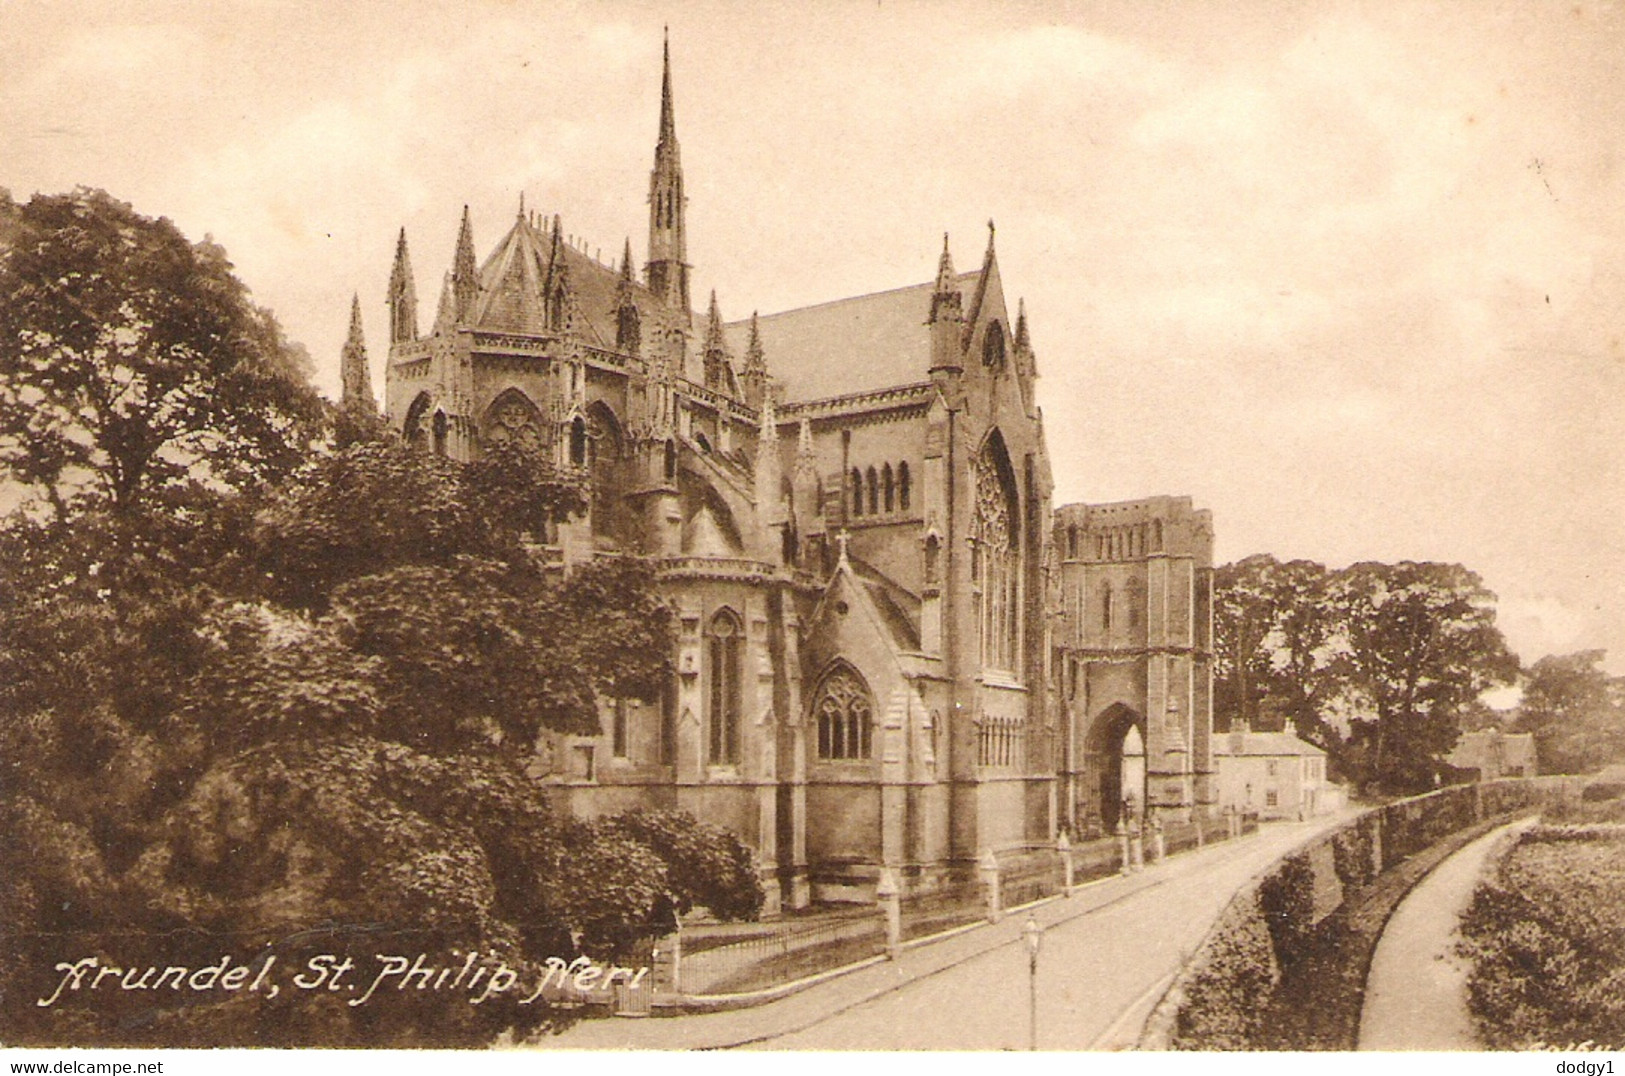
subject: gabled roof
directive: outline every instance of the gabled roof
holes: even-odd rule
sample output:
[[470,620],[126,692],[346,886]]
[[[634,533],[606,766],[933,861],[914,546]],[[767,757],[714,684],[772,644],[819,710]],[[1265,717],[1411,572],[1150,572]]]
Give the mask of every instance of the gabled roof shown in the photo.
[[479,270],[480,294],[471,323],[477,327],[494,331],[539,333],[546,330],[546,317],[542,291],[547,275],[547,237],[521,215]]
[[1325,757],[1325,751],[1301,739],[1290,731],[1268,732],[1248,732],[1215,733],[1213,737],[1213,749],[1215,754],[1230,756],[1300,756]]
[[[767,369],[783,387],[782,401],[787,403],[829,398],[921,382],[930,378],[930,334],[927,324],[934,284],[930,282],[759,317],[758,323]],[[724,325],[724,335],[733,354],[744,354],[749,342],[749,318]],[[957,275],[962,290],[977,285],[979,272]]]
[[[529,217],[520,216],[479,270],[480,292],[471,323],[478,328],[495,331],[541,333],[547,330],[545,288],[560,271],[567,277],[568,290],[577,313],[576,330],[587,343],[602,347],[614,347],[621,281],[619,272],[565,241],[555,243],[551,228],[535,226]],[[646,315],[659,304],[641,283],[631,282],[631,291],[635,305]]]

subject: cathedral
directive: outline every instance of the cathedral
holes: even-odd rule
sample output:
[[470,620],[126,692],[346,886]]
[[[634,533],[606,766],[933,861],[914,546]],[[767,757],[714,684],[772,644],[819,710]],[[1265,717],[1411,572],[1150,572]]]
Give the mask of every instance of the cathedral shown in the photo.
[[[534,446],[587,479],[590,507],[546,536],[546,553],[562,569],[600,555],[650,558],[679,623],[670,681],[660,701],[604,700],[599,736],[545,735],[530,766],[539,791],[559,808],[587,816],[641,806],[683,809],[736,832],[755,850],[771,908],[870,899],[885,867],[912,893],[967,876],[986,852],[1013,856],[1108,832],[1124,816],[1184,819],[1212,809],[1210,650],[1212,521],[1183,497],[1055,508],[1027,312],[1007,302],[991,226],[977,267],[957,269],[946,238],[933,281],[730,322],[713,294],[702,315],[691,301],[684,186],[667,46],[648,204],[647,260],[634,268],[630,241],[613,265],[524,205],[482,261],[466,207],[431,325],[423,332],[406,234],[399,234],[390,283],[385,415],[410,444],[464,461],[509,438]],[[346,398],[371,399],[358,306],[342,363]]]

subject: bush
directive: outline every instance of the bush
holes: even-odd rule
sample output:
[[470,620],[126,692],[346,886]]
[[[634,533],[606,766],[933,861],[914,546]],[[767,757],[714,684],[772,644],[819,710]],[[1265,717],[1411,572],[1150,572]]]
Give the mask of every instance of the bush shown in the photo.
[[1497,1049],[1530,1049],[1545,1043],[1612,1043],[1615,1050],[1625,1045],[1625,841],[1615,829],[1543,826],[1527,832],[1505,859],[1495,879],[1480,886],[1461,922],[1462,952],[1474,962],[1469,979],[1469,1005],[1484,1041]]

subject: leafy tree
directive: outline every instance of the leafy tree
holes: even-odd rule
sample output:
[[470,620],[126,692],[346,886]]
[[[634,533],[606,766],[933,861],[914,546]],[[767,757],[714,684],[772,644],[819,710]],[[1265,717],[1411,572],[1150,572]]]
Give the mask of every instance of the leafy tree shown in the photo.
[[1625,678],[1610,677],[1601,667],[1605,651],[1589,650],[1570,654],[1545,656],[1528,669],[1516,726],[1519,731],[1534,733],[1541,772],[1549,773],[1586,772],[1625,758]]
[[1454,564],[1403,562],[1393,565],[1364,562],[1340,572],[1331,596],[1342,621],[1350,679],[1374,703],[1375,719],[1357,722],[1357,738],[1367,747],[1368,777],[1400,789],[1426,788],[1436,776],[1438,762],[1453,746],[1459,734],[1458,711],[1492,686],[1512,682],[1518,665],[1495,623],[1494,598],[1475,573]]
[[323,415],[321,402],[305,380],[307,357],[285,339],[271,314],[251,302],[221,248],[211,242],[189,243],[168,220],[147,218],[101,191],[84,190],[0,205],[0,454],[6,474],[43,498],[62,519],[83,499],[125,515],[150,505],[155,495],[195,483],[239,489],[290,470],[301,462]]
[[731,834],[670,812],[581,821],[552,815],[521,763],[543,730],[597,732],[600,696],[652,698],[662,683],[674,627],[646,565],[631,558],[594,561],[564,574],[536,560],[531,540],[582,504],[580,491],[534,460],[498,452],[481,465],[460,466],[390,443],[357,425],[348,441],[297,469],[275,488],[150,482],[133,505],[99,492],[59,498],[62,512],[0,524],[0,830],[13,839],[0,843],[0,1036],[18,1043],[472,1045],[559,1019],[546,1005],[414,1003],[407,994],[359,1010],[318,992],[287,991],[280,1000],[154,1006],[150,994],[74,1011],[33,1007],[38,971],[61,959],[64,941],[112,960],[202,965],[228,949],[244,961],[273,948],[295,966],[311,953],[477,949],[535,976],[547,956],[616,958],[699,903],[724,917],[756,915],[763,899],[750,852]]
[[1308,741],[1335,750],[1340,738],[1323,717],[1329,701],[1344,686],[1336,643],[1340,626],[1325,598],[1332,576],[1323,565],[1301,560],[1282,563],[1268,555],[1256,555],[1221,567],[1215,572],[1216,706],[1228,720],[1244,719],[1253,729],[1291,726]]

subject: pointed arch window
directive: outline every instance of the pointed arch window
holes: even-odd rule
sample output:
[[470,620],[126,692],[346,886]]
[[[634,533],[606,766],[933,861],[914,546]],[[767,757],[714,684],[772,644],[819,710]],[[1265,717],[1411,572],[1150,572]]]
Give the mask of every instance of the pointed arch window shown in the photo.
[[677,471],[677,454],[675,444],[673,440],[668,439],[664,445],[663,471],[665,480],[669,482],[675,480]]
[[878,480],[876,471],[871,465],[866,472],[867,498],[867,510],[869,514],[878,514],[880,510]]
[[849,664],[841,663],[834,667],[823,679],[814,697],[813,712],[817,728],[819,759],[829,761],[866,760],[872,757],[873,704],[869,690],[862,678]]
[[972,525],[973,578],[979,583],[978,596],[982,663],[986,667],[1012,671],[1019,667],[1020,595],[1021,561],[1018,512],[1015,485],[1001,439],[995,431],[983,448],[974,465],[975,504]]
[[739,619],[731,610],[723,609],[713,617],[707,630],[706,653],[709,760],[712,764],[737,764],[740,756],[740,733],[742,706],[741,680],[742,676],[743,634]]
[[852,516],[862,516],[864,507],[864,495],[863,476],[858,468],[853,468],[851,473],[852,487]]
[[908,511],[910,507],[911,489],[909,465],[905,461],[899,463],[898,472],[898,506],[900,511]]
[[1076,559],[1079,553],[1079,533],[1076,525],[1070,525],[1068,528],[1068,554],[1069,558]]
[[1101,626],[1103,631],[1109,632],[1113,625],[1113,595],[1110,583],[1103,586]]
[[428,432],[425,420],[430,401],[428,394],[419,394],[409,408],[402,428],[404,437],[408,444],[420,450],[428,446]]
[[483,440],[493,444],[514,443],[538,452],[547,446],[548,440],[540,412],[519,389],[509,389],[500,395],[488,410],[480,431]]
[[983,348],[983,357],[984,365],[995,370],[1002,368],[1006,355],[1005,338],[1001,323],[994,320],[989,326],[984,337]]
[[886,463],[883,467],[882,474],[882,490],[884,510],[889,513],[895,510],[894,496],[895,492],[893,471],[890,464]]

